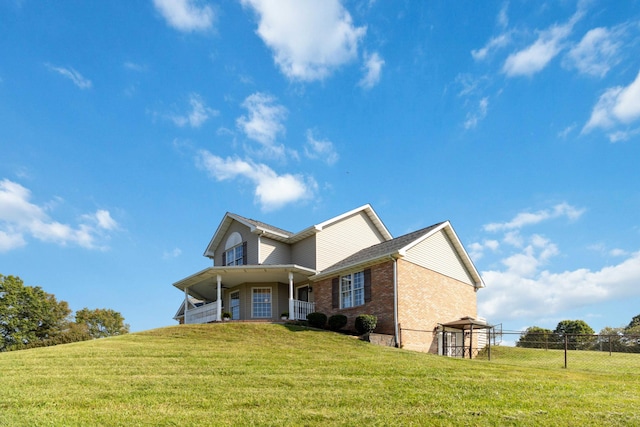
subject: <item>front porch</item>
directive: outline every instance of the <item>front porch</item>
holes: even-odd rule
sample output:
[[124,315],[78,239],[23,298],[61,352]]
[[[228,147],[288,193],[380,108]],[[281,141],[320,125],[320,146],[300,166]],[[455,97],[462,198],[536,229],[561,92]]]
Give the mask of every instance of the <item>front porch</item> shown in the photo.
[[173,285],[185,292],[185,300],[174,317],[181,323],[193,324],[223,321],[226,316],[231,320],[250,321],[280,321],[282,313],[288,313],[287,320],[306,320],[308,314],[316,309],[308,279],[316,271],[295,265],[259,266],[245,266],[210,267]]
[[[224,312],[221,312],[219,317],[217,301],[213,301],[188,309],[184,315],[184,324],[194,324],[209,323],[224,320],[222,316]],[[297,300],[293,300],[293,309],[289,311],[289,316],[286,320],[307,320],[307,315],[315,310],[315,303]],[[233,317],[229,320],[247,320],[245,319],[233,319]]]

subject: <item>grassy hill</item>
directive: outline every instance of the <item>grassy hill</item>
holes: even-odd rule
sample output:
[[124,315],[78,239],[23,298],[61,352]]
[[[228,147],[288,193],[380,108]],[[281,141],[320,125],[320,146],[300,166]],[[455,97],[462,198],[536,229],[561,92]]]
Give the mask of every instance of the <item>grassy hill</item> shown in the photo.
[[233,323],[223,324],[177,326],[93,341],[0,354],[0,426],[73,425],[366,425],[640,425],[640,374],[579,372],[560,369],[551,370],[509,366],[483,361],[456,360],[432,355],[374,346],[343,335],[283,325]]

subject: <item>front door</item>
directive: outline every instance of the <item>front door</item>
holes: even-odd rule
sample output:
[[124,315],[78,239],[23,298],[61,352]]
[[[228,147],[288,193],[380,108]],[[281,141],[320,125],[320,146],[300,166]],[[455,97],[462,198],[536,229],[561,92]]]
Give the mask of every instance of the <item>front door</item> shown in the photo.
[[307,302],[309,301],[309,288],[308,286],[304,286],[297,289],[297,300]]
[[240,295],[239,291],[235,291],[231,293],[230,294],[230,309],[232,317],[230,317],[234,320],[239,320],[240,318]]

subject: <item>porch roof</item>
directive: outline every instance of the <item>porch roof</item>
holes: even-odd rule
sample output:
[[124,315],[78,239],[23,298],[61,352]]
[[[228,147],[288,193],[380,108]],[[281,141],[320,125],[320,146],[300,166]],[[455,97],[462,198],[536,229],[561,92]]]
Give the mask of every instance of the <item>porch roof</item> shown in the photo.
[[492,328],[485,320],[477,319],[470,317],[464,317],[458,320],[443,324],[441,326],[449,328],[460,329],[458,330],[472,329],[473,327],[484,328]]
[[306,281],[311,276],[315,274],[316,270],[311,269],[294,264],[285,264],[283,265],[253,265],[231,266],[210,267],[174,283],[173,286],[184,291],[187,287],[189,294],[199,299],[212,300],[216,299],[217,275],[221,275],[221,283],[224,288],[230,288],[245,283],[272,283],[276,282],[285,283],[289,283],[289,273],[293,274],[293,283]]

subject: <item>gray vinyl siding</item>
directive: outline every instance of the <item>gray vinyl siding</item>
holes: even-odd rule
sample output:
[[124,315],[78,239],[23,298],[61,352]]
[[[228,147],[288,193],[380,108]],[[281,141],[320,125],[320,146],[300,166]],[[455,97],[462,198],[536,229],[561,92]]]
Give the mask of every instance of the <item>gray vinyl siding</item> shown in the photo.
[[312,269],[316,269],[316,234],[309,237],[296,243],[292,247],[292,262],[295,264]]
[[364,212],[360,211],[352,216],[325,227],[323,230],[316,234],[317,246],[317,269],[322,270],[363,249],[385,241],[378,231],[375,226]]
[[291,250],[290,245],[264,237],[260,237],[260,263],[268,265],[287,264],[291,264]]
[[473,279],[459,257],[452,243],[443,230],[441,230],[408,250],[406,255],[405,260],[424,267],[467,284],[474,285]]
[[222,255],[224,252],[226,242],[229,236],[234,232],[238,232],[241,236],[243,242],[247,241],[247,264],[254,265],[258,263],[257,255],[258,251],[257,248],[258,240],[258,236],[250,232],[249,228],[235,221],[229,226],[218,247],[214,248],[214,266],[222,266]]

